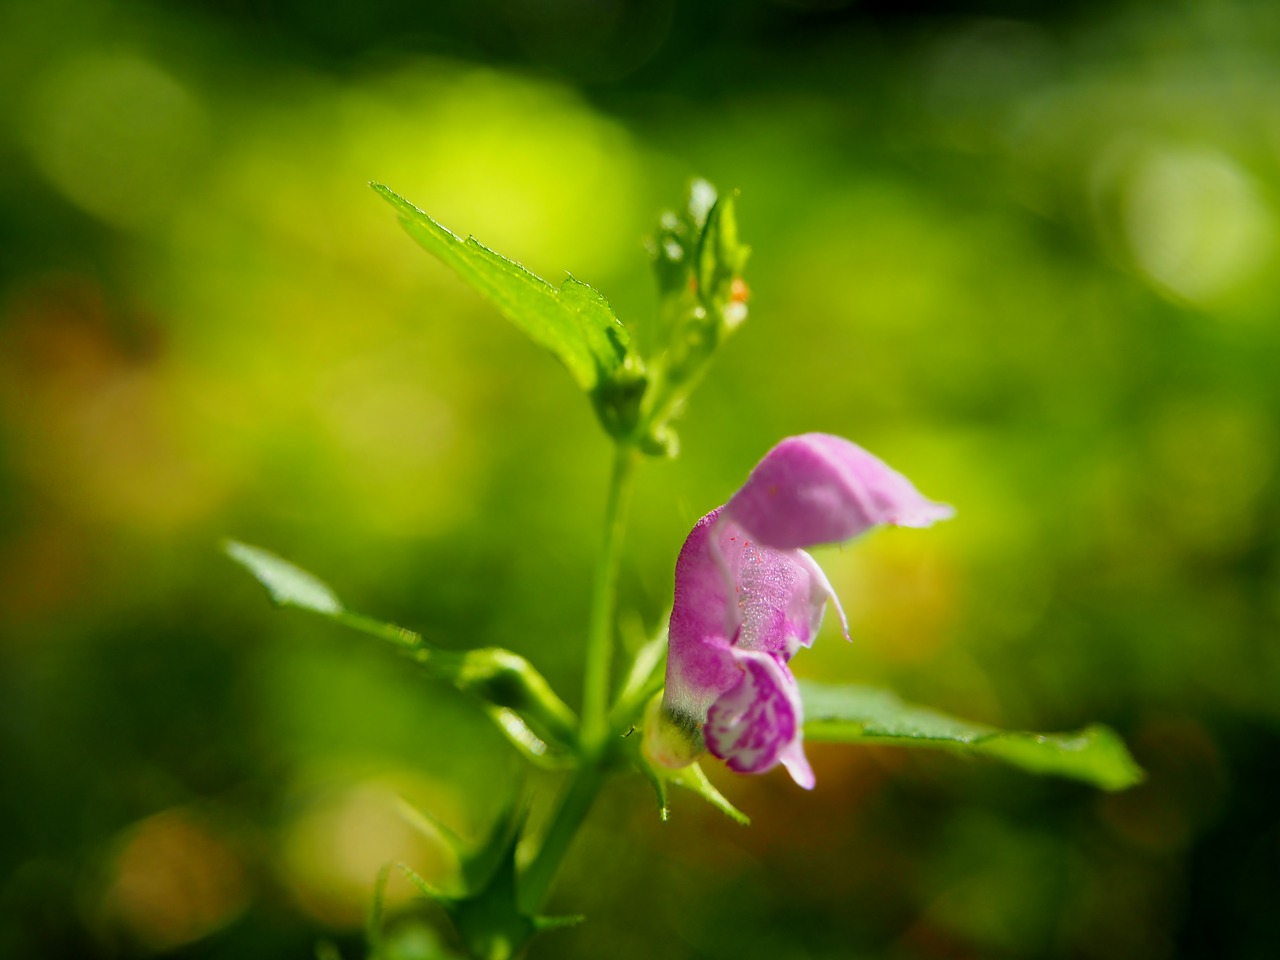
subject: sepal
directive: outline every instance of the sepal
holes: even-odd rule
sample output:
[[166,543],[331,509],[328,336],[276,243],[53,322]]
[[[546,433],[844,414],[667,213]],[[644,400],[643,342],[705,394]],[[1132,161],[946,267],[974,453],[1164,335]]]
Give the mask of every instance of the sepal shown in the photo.
[[519,955],[534,936],[581,923],[582,916],[544,916],[525,912],[518,903],[516,853],[525,822],[524,810],[510,810],[500,818],[485,840],[476,847],[456,846],[463,890],[456,894],[446,893],[426,881],[407,865],[397,864],[398,868],[423,896],[439,904],[449,916],[471,960],[510,960]]
[[[665,713],[661,706],[662,694],[659,690],[646,709],[640,748],[635,751],[634,761],[654,789],[658,804],[660,818],[665,822],[670,817],[669,786],[674,785],[696,794],[739,824],[748,825],[751,821],[715,788],[696,760],[705,751],[700,732],[685,731]],[[650,752],[656,748],[671,751],[664,759],[657,759]],[[655,732],[654,724],[659,725],[659,732]]]

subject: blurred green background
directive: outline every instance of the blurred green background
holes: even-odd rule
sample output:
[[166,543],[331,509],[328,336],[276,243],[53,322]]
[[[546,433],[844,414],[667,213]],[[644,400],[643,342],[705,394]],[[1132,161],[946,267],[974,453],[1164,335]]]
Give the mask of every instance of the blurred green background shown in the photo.
[[[396,858],[445,883],[453,862],[396,814],[398,794],[475,834],[520,790],[534,791],[536,822],[555,780],[530,775],[472,705],[369,640],[298,613],[279,612],[216,549],[225,535],[264,545],[318,573],[356,608],[412,626],[443,647],[501,644],[529,656],[576,706],[588,593],[610,451],[564,371],[407,238],[366,182],[375,178],[549,279],[569,271],[601,288],[628,323],[643,324],[655,306],[641,240],[694,174],[740,190],[752,309],[682,421],[683,455],[642,469],[622,589],[627,638],[652,630],[669,600],[675,553],[695,518],[724,500],[777,438],[814,429],[850,436],[959,509],[957,520],[927,532],[891,530],[819,555],[852,618],[853,646],[833,630],[794,663],[800,675],[889,685],[912,699],[990,723],[1044,730],[1107,721],[1127,738],[1150,779],[1119,796],[939,754],[811,746],[819,788],[805,794],[784,775],[712,777],[756,822],[744,830],[684,796],[665,827],[638,776],[615,782],[574,850],[551,907],[590,919],[534,945],[534,958],[1280,957],[1280,809],[1280,32],[1280,11],[1270,2],[1118,3],[562,0],[170,3],[47,0],[0,7],[0,956],[306,958],[324,937],[361,957],[359,925],[377,867]],[[393,886],[402,956],[428,956],[435,913]]]

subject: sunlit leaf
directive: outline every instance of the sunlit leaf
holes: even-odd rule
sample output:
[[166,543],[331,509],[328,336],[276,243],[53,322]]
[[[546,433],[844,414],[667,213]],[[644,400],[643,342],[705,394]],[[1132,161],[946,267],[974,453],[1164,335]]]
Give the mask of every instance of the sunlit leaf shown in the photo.
[[230,557],[246,567],[267,590],[273,602],[283,606],[293,606],[330,616],[343,613],[342,605],[331,589],[317,578],[263,549],[234,541],[227,541],[223,547]]
[[622,368],[627,352],[628,334],[603,296],[590,286],[569,276],[558,288],[479,243],[473,236],[463,240],[432,219],[429,215],[383,185],[374,183],[372,187],[397,210],[406,231],[425,249],[435,255],[496,306],[503,315],[537,343],[550,351],[563,363],[583,390],[592,391]]
[[1103,725],[1092,725],[1076,732],[1051,734],[1006,731],[959,719],[931,709],[906,704],[890,691],[851,685],[828,685],[805,680],[800,684],[805,713],[804,735],[807,740],[850,743],[877,743],[938,748],[995,758],[1034,773],[1056,775],[1085,781],[1107,790],[1122,790],[1139,782],[1144,775],[1117,734]]

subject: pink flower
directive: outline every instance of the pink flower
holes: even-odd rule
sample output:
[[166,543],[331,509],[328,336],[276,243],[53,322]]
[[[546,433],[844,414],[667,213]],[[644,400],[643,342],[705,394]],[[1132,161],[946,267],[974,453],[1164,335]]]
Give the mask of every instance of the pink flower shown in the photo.
[[739,773],[763,772],[781,762],[799,785],[811,789],[815,780],[802,746],[802,703],[788,663],[798,649],[812,645],[829,598],[835,603],[847,636],[847,623],[825,575],[803,548],[848,540],[881,523],[922,528],[952,515],[951,507],[926,500],[907,479],[847,439],[825,434],[807,434],[784,439],[767,454],[727,504],[703,517],[688,536],[676,563],[674,604],[670,622],[666,685],[660,706],[647,723],[645,749],[651,760],[669,767],[684,767],[706,749]]

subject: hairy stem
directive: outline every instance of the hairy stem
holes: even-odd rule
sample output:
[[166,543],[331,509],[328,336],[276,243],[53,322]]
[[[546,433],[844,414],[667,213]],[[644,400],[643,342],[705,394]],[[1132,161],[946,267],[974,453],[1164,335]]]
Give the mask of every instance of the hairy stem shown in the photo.
[[534,912],[540,908],[569,847],[590,810],[607,776],[611,669],[621,548],[634,472],[639,455],[631,444],[620,443],[616,449],[606,504],[602,548],[595,576],[586,651],[582,725],[580,737],[580,766],[570,780],[535,857],[523,874],[519,896],[525,909]]
[[638,456],[633,446],[620,443],[616,450],[606,506],[604,536],[595,578],[585,660],[582,730],[581,738],[585,764],[594,762],[608,735],[608,713],[617,593],[623,535],[633,478]]

